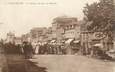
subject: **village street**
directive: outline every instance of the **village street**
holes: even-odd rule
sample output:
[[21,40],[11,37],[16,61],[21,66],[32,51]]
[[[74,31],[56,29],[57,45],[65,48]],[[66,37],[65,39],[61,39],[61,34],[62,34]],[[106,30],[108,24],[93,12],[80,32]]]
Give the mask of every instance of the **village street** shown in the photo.
[[0,72],[7,72],[8,68],[7,64],[7,60],[3,49],[4,48],[0,47]]
[[84,56],[70,55],[37,55],[36,54],[35,59],[31,59],[29,60],[33,62],[37,64],[36,65],[43,67],[46,67],[46,71],[49,72],[115,72],[115,63],[113,62],[106,61],[95,59],[89,58]]
[[24,55],[22,54],[7,54],[3,53],[3,51],[1,47],[0,50],[1,48],[0,57],[0,72],[115,72],[115,62],[111,61],[106,61],[93,58],[85,56],[77,55],[49,55],[51,54],[47,55],[34,55],[32,59],[24,59]]
[[90,58],[86,57],[86,56],[70,55],[37,55],[33,57],[35,58],[31,59],[24,59],[23,56],[19,55],[7,55],[7,66],[5,67],[1,67],[1,72],[115,72],[115,62],[110,61],[106,61]]

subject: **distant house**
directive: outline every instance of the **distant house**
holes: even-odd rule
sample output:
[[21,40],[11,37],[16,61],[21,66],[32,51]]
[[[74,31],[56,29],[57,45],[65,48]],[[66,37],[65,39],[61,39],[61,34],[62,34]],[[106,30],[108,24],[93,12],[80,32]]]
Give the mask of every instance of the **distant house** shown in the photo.
[[32,28],[29,34],[30,34],[30,39],[31,37],[32,42],[39,42],[37,41],[41,42],[44,42],[51,39],[52,38],[51,34],[52,36],[52,27],[47,28],[45,27],[35,27],[37,28]]
[[18,44],[22,44],[22,38],[20,37],[16,37],[15,36],[14,41],[16,45]]
[[13,32],[9,32],[8,34],[7,32],[7,37],[5,42],[8,43],[9,42],[14,43],[15,35]]
[[80,36],[80,27],[79,22],[76,17],[71,17],[63,16],[61,17],[57,17],[53,19],[52,28],[52,34],[53,38],[56,38],[58,40],[67,39],[65,40],[70,39],[78,39]]
[[46,35],[45,34],[47,30],[47,28],[43,27],[35,27],[37,28],[32,28],[30,32],[31,37],[34,38],[38,38],[40,36]]
[[22,38],[22,42],[27,41],[31,42],[31,38],[29,33],[25,34],[24,34],[20,37]]
[[64,42],[67,47],[66,48],[66,52],[67,54],[71,54],[76,53],[74,52],[76,48],[77,50],[77,46],[70,45],[73,41],[77,43],[77,45],[80,41],[80,21],[78,21],[76,17],[72,17],[62,16],[61,17],[57,17],[53,19],[52,28],[52,37],[55,41],[56,40],[57,43],[61,43],[62,42],[63,44]]

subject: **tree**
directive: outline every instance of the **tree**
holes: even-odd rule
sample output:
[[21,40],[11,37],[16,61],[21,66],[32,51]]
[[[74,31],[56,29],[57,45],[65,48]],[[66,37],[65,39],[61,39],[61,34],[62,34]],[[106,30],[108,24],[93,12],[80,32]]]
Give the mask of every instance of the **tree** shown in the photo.
[[86,3],[86,7],[84,7],[84,11],[83,9],[84,14],[87,18],[87,22],[88,22],[92,21],[93,22],[89,24],[87,23],[86,22],[87,30],[90,31],[100,31],[105,33],[111,37],[112,39],[112,33],[115,26],[114,10],[114,5],[113,0],[100,0],[99,2],[95,2],[92,4],[91,5],[87,4]]

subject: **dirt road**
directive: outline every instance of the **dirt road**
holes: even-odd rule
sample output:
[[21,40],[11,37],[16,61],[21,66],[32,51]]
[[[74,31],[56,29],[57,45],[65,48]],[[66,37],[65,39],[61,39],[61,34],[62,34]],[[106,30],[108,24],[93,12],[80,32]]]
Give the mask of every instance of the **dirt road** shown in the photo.
[[47,72],[114,72],[115,64],[114,62],[110,62],[94,59],[83,56],[79,56],[65,55],[61,56],[63,55],[41,55],[39,56],[39,55],[34,57],[37,59],[31,59],[32,62],[36,62],[38,64],[35,64],[43,67],[46,67],[47,68]]

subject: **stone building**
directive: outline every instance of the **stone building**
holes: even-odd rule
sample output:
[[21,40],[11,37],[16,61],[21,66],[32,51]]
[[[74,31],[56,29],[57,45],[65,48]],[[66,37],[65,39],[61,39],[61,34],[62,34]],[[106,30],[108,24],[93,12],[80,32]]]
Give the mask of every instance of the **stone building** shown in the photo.
[[45,39],[46,31],[47,33],[47,28],[43,27],[38,27],[31,29],[30,34],[30,36],[33,41],[43,41],[41,40]]
[[64,20],[62,19],[64,18],[58,17],[53,19],[52,28],[52,39],[56,39],[59,40],[63,39],[64,29],[64,23],[60,21]]
[[22,42],[26,41],[31,42],[31,40],[30,33],[26,33],[28,34],[24,34],[21,36]]
[[5,42],[8,43],[9,42],[14,43],[15,35],[13,32],[9,32],[8,34],[7,32],[7,37]]
[[32,42],[39,42],[37,41],[41,42],[45,42],[52,39],[52,27],[47,27],[49,28],[43,27],[38,27],[31,29],[30,33],[28,34],[30,34],[30,38]]
[[16,37],[15,36],[14,41],[16,45],[21,44],[22,44],[22,38],[20,37]]
[[61,17],[57,17],[53,19],[52,28],[52,33],[53,39],[56,39],[56,42],[59,43],[64,42],[65,44],[66,52],[67,54],[71,54],[75,53],[72,51],[76,51],[74,50],[77,49],[77,45],[76,47],[74,43],[74,48],[73,45],[70,44],[73,42],[79,43],[80,41],[80,21],[78,21],[76,17],[71,17],[63,16]]
[[46,36],[46,41],[51,41],[52,39],[52,27],[48,27],[47,29]]
[[80,35],[80,27],[79,23],[80,25],[79,20],[78,22],[76,18],[73,18],[71,22],[66,24],[64,28],[65,30],[64,37],[68,39],[71,38],[75,39],[79,39]]
[[78,22],[77,18],[73,17],[61,16],[63,17],[57,17],[53,19],[52,28],[52,34],[53,38],[56,38],[58,40],[67,39],[65,40],[70,39],[78,39],[80,35],[80,26]]

